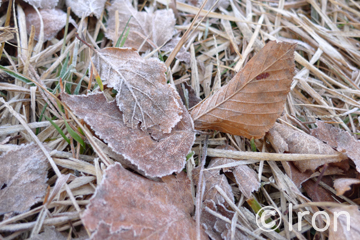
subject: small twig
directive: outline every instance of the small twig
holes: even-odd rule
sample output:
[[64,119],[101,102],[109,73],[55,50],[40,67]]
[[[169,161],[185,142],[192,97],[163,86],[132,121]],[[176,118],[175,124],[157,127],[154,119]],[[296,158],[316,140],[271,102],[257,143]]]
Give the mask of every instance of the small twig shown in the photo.
[[203,150],[201,158],[200,167],[199,179],[197,187],[196,200],[196,223],[197,239],[200,240],[201,233],[200,229],[201,227],[200,216],[201,218],[202,193],[201,189],[203,188],[202,183],[203,183],[202,178],[203,180],[203,172],[206,158],[207,154],[207,147],[208,143],[209,135],[206,135],[206,138],[205,138]]

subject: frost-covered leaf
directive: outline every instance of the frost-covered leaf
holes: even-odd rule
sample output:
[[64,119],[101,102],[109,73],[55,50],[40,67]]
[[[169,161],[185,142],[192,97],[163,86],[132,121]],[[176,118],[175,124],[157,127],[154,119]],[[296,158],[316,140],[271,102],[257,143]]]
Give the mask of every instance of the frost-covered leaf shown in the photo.
[[[314,137],[305,133],[299,131],[291,128],[283,124],[274,123],[276,124],[269,130],[268,137],[273,146],[279,149],[286,149],[285,147],[276,145],[276,142],[280,141],[274,141],[275,137],[273,136],[284,138],[282,142],[287,144],[289,154],[290,153],[315,154],[319,154],[334,155],[338,154],[332,147],[326,144]],[[294,164],[301,172],[305,172],[306,170],[310,170],[313,172],[319,167],[325,164],[340,161],[335,159],[316,159],[318,160],[295,161]]]
[[318,127],[315,129],[311,130],[311,134],[316,137],[322,141],[327,142],[331,147],[335,148],[340,152],[344,152],[350,159],[354,161],[357,171],[360,172],[360,142],[352,136],[347,132],[333,126],[325,123],[321,121],[317,121],[316,123]]
[[[169,176],[162,178],[163,182],[158,182],[152,181],[125,170],[117,163],[107,169],[102,182],[98,187],[95,194],[87,208],[82,216],[82,219],[85,225],[89,230],[94,232],[91,239],[156,239],[196,239],[196,231],[195,222],[190,215],[193,210],[193,202],[190,187],[190,182],[183,171],[176,176]],[[201,239],[207,239],[205,233],[201,229]]]
[[55,230],[55,227],[44,226],[44,232],[37,234],[29,239],[28,240],[63,240],[67,240],[67,237],[64,236],[59,232]]
[[[44,39],[45,41],[53,39],[61,29],[65,27],[66,23],[67,13],[59,9],[39,9],[40,14],[42,18],[44,26]],[[35,29],[35,40],[39,40],[40,29],[41,27],[41,22],[39,16],[36,11],[32,8],[26,8],[24,12],[26,16],[26,24],[28,35],[31,31],[31,26],[34,25]],[[70,19],[70,23],[76,25],[72,19]]]
[[20,213],[26,211],[34,204],[40,201],[44,195],[46,190],[47,173],[48,163],[46,157],[38,146],[34,144],[30,144],[26,145],[23,145],[16,149],[7,152],[0,156],[0,188],[1,186],[0,195],[0,215],[9,212],[15,212]]
[[48,9],[55,8],[59,1],[60,0],[23,0],[28,3],[34,7],[39,8],[44,8]]
[[165,73],[166,69],[165,65],[156,58],[145,59],[141,58],[137,52],[132,49],[111,48],[101,49],[99,54],[94,59],[94,63],[102,79],[107,86],[117,90],[116,102],[123,114],[122,116],[125,124],[132,128],[137,128],[139,123],[142,130],[155,126],[165,133],[169,133],[174,126],[180,121],[182,112],[183,112],[178,101],[179,96],[173,87],[166,83]]
[[193,129],[192,119],[181,103],[178,104],[183,107],[183,112],[181,121],[173,128],[170,134],[164,134],[154,129],[147,131],[143,131],[137,127],[133,129],[126,126],[123,122],[123,115],[117,106],[115,102],[107,102],[103,94],[99,93],[85,96],[61,94],[64,103],[66,103],[77,116],[85,120],[100,138],[104,140],[115,152],[121,154],[129,161],[136,166],[147,175],[153,177],[159,177],[168,175],[174,172],[180,172],[184,166],[187,154],[190,150],[195,139],[195,133]]
[[350,178],[339,178],[335,180],[334,181],[334,187],[336,190],[336,195],[342,195],[347,191],[351,189],[351,185],[356,184],[360,184],[360,179]]
[[[127,0],[115,0],[107,9],[109,13],[109,18],[107,22],[107,28],[106,37],[110,39],[115,43],[116,43],[131,16],[131,19],[128,25],[130,29],[128,36],[125,43],[125,47],[132,47],[138,50],[145,40],[146,40],[145,44],[141,47],[140,51],[142,52],[160,47],[173,37],[175,27],[175,17],[173,11],[170,9],[158,10],[153,13],[143,12],[139,12],[132,7],[131,3]],[[115,18],[116,9],[119,14],[119,28],[116,35],[115,25],[116,27]]]
[[[360,214],[358,206],[343,206],[345,207],[332,208],[328,210],[333,214],[330,218],[331,220],[329,230],[329,240],[355,240],[359,239],[360,227]],[[335,225],[335,221],[338,223]]]
[[286,99],[294,74],[294,50],[296,45],[284,42],[278,43],[274,41],[270,41],[247,63],[243,69],[239,72],[226,84],[213,94],[191,109],[191,115],[194,120],[195,128],[201,130],[212,129],[235,135],[243,136],[247,138],[261,138],[274,124],[276,120],[282,113]]
[[80,18],[84,16],[86,17],[91,15],[93,14],[98,18],[100,17],[105,5],[106,0],[66,0],[66,5],[71,8],[72,11]]

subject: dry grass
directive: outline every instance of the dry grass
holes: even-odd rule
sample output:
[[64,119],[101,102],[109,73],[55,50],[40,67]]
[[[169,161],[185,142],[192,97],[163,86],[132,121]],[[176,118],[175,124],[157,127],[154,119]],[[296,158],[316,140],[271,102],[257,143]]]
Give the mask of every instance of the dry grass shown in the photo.
[[[191,54],[191,64],[187,65],[177,60],[171,54],[166,62],[169,67],[168,80],[175,84],[190,82],[197,95],[203,99],[229,81],[268,40],[276,40],[298,43],[295,54],[296,72],[281,121],[309,133],[309,129],[314,128],[315,119],[320,119],[346,130],[354,136],[359,133],[360,59],[360,5],[354,1],[328,1],[302,0],[289,2],[285,1],[231,1],[228,8],[210,12],[182,3],[177,3],[177,30],[182,33],[188,32],[182,44]],[[20,144],[34,141],[40,146],[52,149],[48,156],[52,169],[48,184],[53,186],[58,176],[68,173],[75,174],[79,180],[73,185],[69,184],[55,200],[47,206],[55,215],[40,222],[38,216],[44,209],[40,206],[22,214],[5,216],[0,224],[0,230],[6,239],[19,239],[28,237],[35,228],[40,229],[42,225],[52,225],[70,236],[75,227],[82,225],[79,214],[88,202],[102,176],[104,168],[113,162],[106,147],[73,115],[67,116],[75,121],[69,122],[75,131],[80,125],[85,135],[84,140],[93,147],[80,153],[80,144],[75,144],[66,129],[56,97],[59,92],[59,72],[67,69],[69,86],[73,91],[80,85],[80,93],[86,93],[88,89],[93,89],[96,83],[87,74],[92,51],[74,36],[76,31],[93,48],[112,46],[112,42],[102,36],[107,27],[97,18],[77,19],[78,29],[70,29],[66,36],[63,31],[56,39],[40,44],[33,39],[34,35],[28,36],[19,10],[17,22],[5,17],[6,9],[2,8],[1,26],[9,19],[12,27],[1,27],[0,41],[4,44],[1,65],[30,79],[35,84],[26,84],[18,79],[10,78],[2,71],[0,85],[1,95],[0,142],[0,151],[5,152]],[[309,202],[294,191],[296,187],[280,166],[280,158],[270,159],[268,153],[274,151],[263,138],[254,142],[259,152],[255,161],[248,161],[249,165],[258,172],[263,186],[254,196],[262,206],[274,206],[284,212],[289,203],[293,203],[301,211],[314,211],[327,204]],[[208,140],[208,156],[228,156],[225,151],[217,151],[214,147],[228,143],[239,151],[251,151],[250,141],[241,137],[215,132]],[[302,231],[290,231],[286,228],[281,232],[265,233],[268,239],[303,239],[311,234],[308,219],[304,219]],[[229,202],[238,215],[253,223],[256,215],[247,209],[244,199],[239,192],[234,190],[237,205]],[[195,154],[187,165],[188,170],[194,168],[200,160],[201,144],[206,137],[199,135],[193,148]],[[67,143],[55,128],[44,117],[57,117],[56,123],[71,140],[71,144]],[[158,0],[155,7],[163,9],[172,2],[167,0]],[[286,155],[283,159],[297,161],[306,157]],[[344,196],[345,204],[357,204]],[[255,237],[261,231],[249,229]],[[241,159],[255,159],[252,154]],[[317,234],[325,240],[326,232]],[[15,39],[8,39],[14,31]],[[152,56],[158,56],[158,51],[153,51]],[[68,64],[64,64],[69,53]]]

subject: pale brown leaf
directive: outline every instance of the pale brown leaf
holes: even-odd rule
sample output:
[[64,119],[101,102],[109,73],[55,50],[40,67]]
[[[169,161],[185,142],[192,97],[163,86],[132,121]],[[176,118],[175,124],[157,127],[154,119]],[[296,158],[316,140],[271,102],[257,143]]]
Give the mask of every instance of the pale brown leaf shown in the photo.
[[[289,154],[290,153],[313,154],[318,154],[337,155],[338,153],[330,146],[324,143],[316,138],[312,136],[294,129],[282,124],[275,123],[275,125],[270,130],[268,134],[273,136],[282,137],[284,141],[281,141],[287,144]],[[333,159],[319,159],[317,160],[295,161],[294,164],[301,172],[305,172],[306,170],[310,170],[313,172],[319,167],[327,163],[331,163],[339,160]],[[276,145],[274,147],[285,149]],[[275,143],[271,141],[272,145]]]
[[[225,172],[230,172],[234,175],[236,182],[238,185],[239,189],[244,196],[248,199],[251,197],[253,191],[257,191],[260,186],[260,183],[256,172],[248,166],[244,164],[245,165],[239,165],[235,167],[229,168],[223,168],[224,173]],[[236,160],[225,158],[214,158],[211,162],[208,167],[209,169],[215,167],[216,167],[227,164],[237,162]],[[230,146],[222,146],[220,147],[216,147],[219,149],[223,149],[227,148],[229,150],[234,150],[236,149]],[[217,171],[215,170],[209,170],[212,171]],[[216,170],[219,171],[219,169]]]
[[336,191],[336,195],[342,195],[347,191],[351,189],[351,185],[356,184],[360,184],[360,179],[350,178],[339,178],[335,180],[334,181],[334,187]]
[[172,86],[166,83],[165,73],[166,69],[165,65],[156,58],[145,59],[141,58],[137,52],[132,49],[106,48],[100,51],[98,55],[94,58],[94,63],[99,73],[101,78],[108,87],[112,87],[118,91],[116,98],[117,105],[123,113],[122,117],[125,124],[134,129],[140,124],[141,129],[144,130],[154,126],[159,126],[160,130],[166,133],[170,133],[172,128],[180,121],[183,110],[178,101],[180,97]]
[[23,1],[27,2],[34,7],[39,8],[43,8],[48,9],[55,8],[59,1],[60,0],[25,0]]
[[[334,214],[330,217],[331,221],[329,229],[329,240],[358,240],[360,231],[360,213],[357,206],[343,206],[345,207],[332,208],[328,210]],[[348,213],[350,217],[348,219],[345,214],[340,212]],[[336,227],[335,229],[335,221],[337,221]],[[335,218],[335,214],[339,215]],[[348,228],[348,221],[350,227]]]
[[[226,176],[224,174],[220,174],[220,169],[213,170],[209,170],[205,169],[203,173],[203,179],[206,185],[203,197],[203,201],[209,200],[213,200],[215,204],[224,204],[225,206],[229,206],[228,205],[222,195],[216,190],[215,186],[217,185],[225,192],[229,199],[231,199],[234,203],[234,196],[230,185],[227,180]],[[196,184],[198,183],[199,172],[200,168],[195,168],[193,171],[193,179]],[[212,159],[208,167],[208,168],[212,167],[214,163]]]
[[[132,7],[130,1],[126,0],[115,0],[107,9],[109,14],[109,18],[107,22],[107,31],[105,36],[110,39],[115,43],[116,43],[131,16],[132,17],[128,25],[130,29],[124,47],[132,47],[142,52],[160,47],[173,37],[175,29],[175,17],[173,11],[170,9],[158,10],[153,13],[139,12]],[[115,13],[117,9],[119,16],[119,28],[116,35],[115,25]],[[143,46],[139,49],[142,44]]]
[[44,228],[44,232],[35,235],[28,239],[29,240],[63,240],[67,240],[67,237],[66,237],[60,233],[61,232],[56,231],[54,226],[50,227],[51,226],[45,226]]
[[292,81],[294,69],[294,54],[295,44],[285,43],[278,43],[271,41],[247,63],[243,70],[237,73],[233,79],[226,85],[222,87],[213,95],[197,105],[192,109],[191,114],[194,120],[195,128],[202,130],[208,129],[212,129],[249,138],[261,138],[273,125],[282,112],[287,95],[290,90],[290,85]]
[[[190,182],[183,171],[176,176],[169,176],[162,178],[163,182],[157,182],[149,180],[125,170],[117,162],[107,169],[101,184],[97,189],[95,194],[82,217],[84,224],[89,230],[94,232],[91,239],[156,239],[196,239],[196,231],[195,222],[190,215],[193,210],[193,202],[190,187]],[[207,239],[205,233],[201,229],[201,239]]]
[[121,154],[129,161],[136,166],[147,175],[153,177],[159,177],[168,175],[174,172],[180,172],[184,166],[187,153],[189,152],[195,139],[195,134],[191,117],[180,102],[179,105],[183,107],[183,112],[181,121],[173,128],[171,134],[163,134],[155,129],[152,129],[147,132],[137,128],[133,129],[126,126],[123,122],[123,114],[116,105],[115,101],[111,102],[107,102],[103,94],[99,93],[97,94],[90,94],[86,96],[79,96],[63,94],[61,96],[64,103],[66,103],[77,116],[85,120],[100,138],[104,140],[116,153]]
[[80,18],[84,16],[86,17],[92,15],[92,14],[96,16],[98,18],[100,17],[105,5],[106,0],[66,0],[66,5],[71,8],[72,11]]
[[27,210],[34,204],[40,201],[45,194],[46,188],[48,162],[46,157],[38,146],[34,144],[30,144],[26,145],[23,145],[16,149],[7,152],[0,156],[0,188],[1,186],[0,195],[0,214],[11,212],[21,213]]
[[347,132],[338,128],[332,126],[321,121],[317,121],[316,123],[318,127],[315,129],[311,130],[311,134],[316,137],[322,141],[327,142],[331,147],[336,148],[340,152],[344,152],[350,159],[354,161],[357,171],[360,172],[360,142],[352,136]]
[[[45,41],[53,39],[61,29],[65,27],[66,23],[67,13],[59,9],[39,9],[40,14],[42,18],[44,26],[44,39]],[[35,40],[39,40],[40,29],[41,27],[41,22],[39,16],[36,11],[32,8],[26,8],[24,12],[26,16],[26,24],[28,35],[31,31],[31,26],[34,25],[35,29]],[[72,19],[70,19],[70,23],[76,25]]]

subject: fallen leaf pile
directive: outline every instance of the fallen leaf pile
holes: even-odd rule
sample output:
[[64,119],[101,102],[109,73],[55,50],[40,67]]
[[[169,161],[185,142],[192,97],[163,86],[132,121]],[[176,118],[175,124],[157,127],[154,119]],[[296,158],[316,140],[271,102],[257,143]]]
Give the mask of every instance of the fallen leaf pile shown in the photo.
[[[1,21],[0,42],[0,240],[25,239],[90,239],[172,239],[187,240],[308,239],[337,240],[357,239],[359,234],[360,176],[360,58],[359,25],[360,5],[355,1],[299,1],[159,0],[153,1],[107,0],[9,0],[0,2]],[[258,222],[264,216],[266,223],[279,225],[266,230]],[[264,207],[277,211],[264,213]]]

